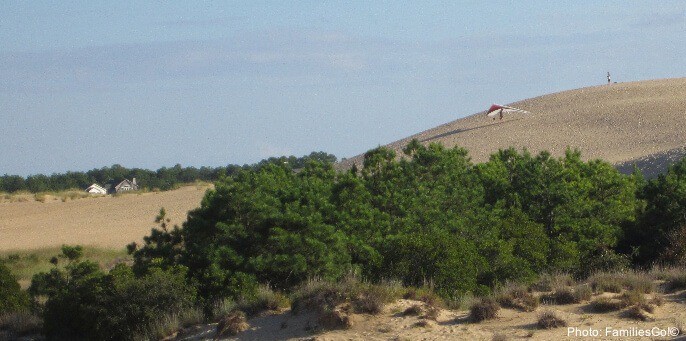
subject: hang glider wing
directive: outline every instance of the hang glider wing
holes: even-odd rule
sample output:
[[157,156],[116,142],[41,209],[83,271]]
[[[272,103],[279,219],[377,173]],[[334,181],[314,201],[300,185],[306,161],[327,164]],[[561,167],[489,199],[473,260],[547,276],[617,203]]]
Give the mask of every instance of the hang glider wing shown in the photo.
[[487,112],[487,116],[490,117],[494,118],[494,119],[499,116],[500,116],[502,120],[502,114],[520,113],[529,114],[530,114],[530,112],[520,109],[512,107],[495,104],[493,104],[489,109]]

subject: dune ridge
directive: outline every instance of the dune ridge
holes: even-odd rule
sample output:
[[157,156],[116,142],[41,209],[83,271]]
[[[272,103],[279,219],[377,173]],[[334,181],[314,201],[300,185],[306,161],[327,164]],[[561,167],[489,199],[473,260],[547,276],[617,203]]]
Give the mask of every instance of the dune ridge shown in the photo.
[[[567,147],[579,149],[585,159],[602,159],[618,166],[619,170],[631,172],[634,161],[648,176],[664,170],[668,164],[684,155],[683,148],[686,144],[686,122],[682,119],[686,111],[686,78],[676,78],[622,83],[589,87],[545,95],[507,104],[514,107],[530,111],[531,115],[513,114],[500,121],[487,118],[484,111],[441,125],[391,143],[386,146],[399,152],[412,138],[427,144],[435,141],[447,147],[460,146],[468,150],[473,162],[482,162],[499,149],[514,147],[518,149],[526,148],[533,153],[546,150],[557,156],[563,155]],[[354,164],[361,165],[364,158],[362,154],[342,161],[339,166],[345,170]],[[484,103],[484,108],[489,107],[490,103]]]

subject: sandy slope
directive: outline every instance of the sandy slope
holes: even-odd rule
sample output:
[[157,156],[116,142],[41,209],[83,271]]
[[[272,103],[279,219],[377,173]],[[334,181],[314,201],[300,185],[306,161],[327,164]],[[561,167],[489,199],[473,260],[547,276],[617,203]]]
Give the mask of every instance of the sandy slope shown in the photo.
[[173,223],[180,224],[184,221],[189,210],[198,207],[207,187],[186,186],[173,191],[136,194],[127,194],[115,197],[110,196],[79,199],[66,201],[52,200],[43,203],[33,200],[24,202],[0,203],[0,251],[20,249],[29,249],[66,244],[94,245],[103,247],[122,248],[132,241],[140,241],[155,225],[154,220],[162,206]]
[[[530,111],[532,115],[512,115],[500,121],[487,118],[482,112],[454,121],[389,144],[391,148],[399,150],[413,138],[423,142],[438,142],[448,147],[459,146],[468,149],[474,162],[486,161],[489,155],[501,148],[512,146],[519,148],[525,147],[534,152],[546,149],[556,155],[562,155],[567,147],[579,148],[586,159],[601,158],[614,164],[659,153],[678,151],[686,145],[686,122],[683,118],[686,111],[686,78],[614,84],[578,89],[547,95],[516,102],[509,105]],[[361,155],[342,162],[343,167],[348,167],[353,163],[362,164]],[[492,103],[484,103],[485,109]]]
[[[423,303],[417,301],[401,300],[385,307],[383,313],[376,316],[366,315],[354,315],[352,328],[347,330],[317,331],[317,317],[313,314],[292,315],[289,310],[279,314],[258,317],[249,320],[250,329],[226,340],[325,340],[332,341],[355,340],[491,340],[498,334],[508,340],[577,340],[582,339],[605,340],[657,340],[674,339],[670,337],[620,337],[606,336],[606,329],[611,327],[610,332],[622,330],[658,328],[669,332],[671,328],[683,328],[686,324],[686,292],[681,292],[665,295],[666,303],[655,310],[654,321],[640,321],[626,317],[623,312],[595,313],[590,311],[588,301],[580,304],[541,306],[534,312],[523,312],[510,309],[501,309],[496,319],[478,323],[469,322],[468,311],[456,311],[442,310],[436,321],[428,321],[428,326],[416,326],[417,322],[423,321],[422,316],[403,316],[402,312],[412,305]],[[538,329],[537,324],[538,313],[547,309],[551,310],[567,321],[568,326],[554,329]],[[210,340],[214,338],[215,325],[197,326],[185,336],[179,335],[178,340]],[[600,337],[582,337],[574,334],[568,335],[569,327],[585,330],[597,330]]]

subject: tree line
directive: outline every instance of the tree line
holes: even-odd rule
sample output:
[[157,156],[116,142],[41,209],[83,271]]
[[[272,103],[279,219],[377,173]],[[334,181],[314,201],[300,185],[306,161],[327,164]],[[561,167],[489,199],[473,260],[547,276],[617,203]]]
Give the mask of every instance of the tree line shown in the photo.
[[[131,243],[127,247],[134,260],[132,265],[120,264],[107,273],[91,262],[79,260],[79,251],[69,247],[62,248],[68,266],[34,276],[29,293],[44,320],[44,333],[50,339],[132,339],[141,324],[153,321],[156,317],[194,307],[211,316],[218,302],[255,297],[262,285],[287,293],[313,278],[337,282],[351,274],[373,284],[395,279],[407,286],[430,286],[443,298],[454,299],[466,294],[487,295],[508,281],[533,282],[540,274],[566,272],[580,279],[596,272],[648,267],[654,264],[686,265],[686,158],[670,168],[667,173],[648,181],[637,171],[625,176],[603,160],[583,161],[580,152],[571,149],[557,159],[545,151],[535,155],[511,148],[498,151],[486,163],[472,164],[465,148],[445,148],[437,143],[425,146],[414,140],[403,151],[403,158],[383,147],[365,153],[364,164],[346,171],[335,170],[331,161],[311,157],[301,165],[274,159],[238,170],[220,178],[182,225],[172,225],[162,208],[152,231],[141,245]],[[16,305],[27,301],[26,296],[10,303]]]
[[354,167],[348,172],[338,172],[328,163],[310,162],[297,173],[285,164],[273,163],[259,169],[242,170],[217,182],[202,201],[201,207],[191,212],[181,227],[162,226],[145,239],[145,244],[128,246],[135,259],[134,272],[143,274],[152,266],[165,268],[186,267],[189,281],[197,286],[199,296],[207,303],[225,297],[240,297],[266,283],[277,289],[287,291],[309,278],[321,278],[335,281],[352,271],[371,283],[394,278],[409,286],[421,286],[429,281],[443,297],[458,297],[466,293],[485,294],[507,281],[530,281],[540,273],[565,272],[584,277],[598,271],[650,265],[656,262],[675,263],[684,262],[683,239],[686,211],[686,161],[682,160],[665,175],[647,182],[638,171],[630,175],[622,175],[610,164],[601,160],[583,161],[579,151],[567,150],[563,157],[555,158],[545,151],[535,155],[512,148],[498,151],[486,163],[472,164],[466,150],[458,147],[449,149],[437,144],[424,146],[414,140],[404,150],[404,157],[398,158],[392,150],[380,148],[366,152],[363,168]]
[[137,168],[127,168],[118,164],[82,172],[69,171],[71,172],[48,175],[40,174],[24,177],[17,175],[6,175],[0,176],[0,192],[14,193],[20,191],[27,191],[33,193],[74,189],[84,189],[93,183],[97,183],[102,185],[113,181],[118,182],[124,179],[136,178],[140,188],[151,190],[155,189],[164,190],[172,189],[180,184],[201,181],[214,182],[222,177],[231,175],[242,169],[260,168],[267,164],[278,163],[286,163],[295,168],[301,168],[308,160],[318,160],[324,162],[336,162],[336,156],[322,152],[313,152],[308,155],[300,157],[291,156],[287,157],[274,157],[263,160],[258,163],[249,165],[231,165],[216,167],[184,167],[179,164],[172,167],[163,167],[155,171]]

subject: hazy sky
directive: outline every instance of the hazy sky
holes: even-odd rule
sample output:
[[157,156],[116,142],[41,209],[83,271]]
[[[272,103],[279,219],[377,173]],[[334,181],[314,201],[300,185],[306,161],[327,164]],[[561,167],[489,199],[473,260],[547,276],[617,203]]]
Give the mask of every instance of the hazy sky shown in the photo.
[[520,1],[336,1],[216,1],[141,2],[137,1],[7,1],[0,1],[0,174],[28,174],[86,170],[114,164],[153,169],[178,163],[188,167],[251,163],[270,156],[301,155],[320,150],[347,158],[417,132],[487,109],[491,103],[506,103],[568,89],[603,84],[607,70],[617,82],[686,76],[686,1],[531,1],[529,6]]

